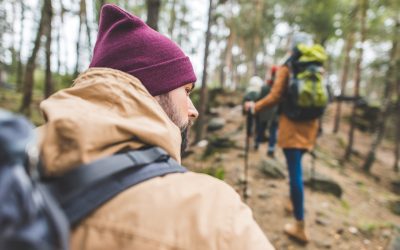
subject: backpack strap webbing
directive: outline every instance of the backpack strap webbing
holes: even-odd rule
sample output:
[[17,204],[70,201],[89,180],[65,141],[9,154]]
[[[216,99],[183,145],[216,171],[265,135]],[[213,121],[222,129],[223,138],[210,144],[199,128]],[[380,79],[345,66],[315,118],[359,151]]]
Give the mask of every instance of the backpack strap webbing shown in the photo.
[[165,151],[157,147],[154,147],[143,150],[136,150],[110,156],[79,167],[60,177],[53,178],[45,183],[47,189],[55,196],[66,215],[72,227],[77,225],[83,219],[101,205],[128,188],[146,180],[171,173],[185,173],[187,170],[170,157]]

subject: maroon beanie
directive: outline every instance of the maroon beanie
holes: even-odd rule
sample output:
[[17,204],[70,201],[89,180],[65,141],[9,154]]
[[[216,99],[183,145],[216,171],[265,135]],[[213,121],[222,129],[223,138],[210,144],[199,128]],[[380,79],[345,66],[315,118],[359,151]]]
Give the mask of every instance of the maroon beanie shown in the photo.
[[189,59],[179,47],[169,39],[152,29],[139,18],[128,13],[115,5],[107,4],[102,7],[98,35],[91,62],[89,67],[105,67],[120,70],[138,78],[153,96],[163,94],[189,83],[195,83],[196,77],[192,65]]

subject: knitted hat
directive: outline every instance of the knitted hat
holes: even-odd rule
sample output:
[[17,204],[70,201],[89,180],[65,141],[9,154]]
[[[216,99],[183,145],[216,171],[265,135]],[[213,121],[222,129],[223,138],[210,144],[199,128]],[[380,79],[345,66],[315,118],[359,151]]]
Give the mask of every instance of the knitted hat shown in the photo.
[[128,13],[115,5],[107,4],[102,7],[101,12],[98,35],[91,62],[89,67],[104,67],[116,69],[127,73],[138,78],[153,96],[163,94],[189,83],[195,83],[196,77],[192,65],[189,59],[179,47],[169,39],[152,29],[139,18]]

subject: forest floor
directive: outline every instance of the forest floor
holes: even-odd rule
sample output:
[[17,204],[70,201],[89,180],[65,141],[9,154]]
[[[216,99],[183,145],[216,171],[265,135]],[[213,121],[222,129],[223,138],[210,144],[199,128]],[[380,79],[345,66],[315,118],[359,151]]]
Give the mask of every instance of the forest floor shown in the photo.
[[[327,111],[323,121],[323,135],[318,139],[316,150],[317,157],[315,164],[316,172],[332,179],[342,187],[343,193],[340,199],[331,194],[323,193],[312,190],[308,187],[305,188],[305,210],[306,222],[311,238],[309,245],[302,245],[288,238],[283,232],[283,227],[285,223],[294,221],[292,215],[284,211],[284,205],[289,196],[288,179],[275,179],[268,177],[260,171],[259,164],[266,159],[266,144],[262,144],[258,151],[251,149],[249,153],[249,197],[246,203],[252,208],[254,217],[271,242],[278,250],[291,249],[385,249],[392,250],[400,248],[393,247],[393,242],[400,240],[400,216],[393,214],[389,209],[391,202],[400,200],[400,196],[392,192],[391,182],[395,180],[400,181],[400,175],[392,171],[393,159],[393,144],[385,140],[379,147],[373,167],[370,175],[365,174],[360,167],[369,149],[372,138],[370,134],[363,133],[356,131],[354,148],[356,152],[349,162],[341,162],[345,149],[349,127],[347,122],[342,121],[340,131],[336,134],[332,133],[334,103]],[[204,157],[205,146],[195,145],[190,148],[190,153],[183,161],[183,165],[194,171],[204,172],[217,171],[213,174],[221,177],[221,168],[224,181],[232,186],[242,195],[244,167],[245,122],[241,107],[241,95],[229,93],[217,96],[216,104],[208,118],[217,117],[223,118],[226,122],[223,128],[214,132],[207,132],[207,139],[220,138],[229,138],[233,144],[224,149],[215,149],[211,152],[209,157]],[[0,94],[0,107],[16,111],[20,97],[9,91],[2,90]],[[310,173],[311,159],[310,155],[306,154],[303,159],[304,174]],[[39,124],[43,122],[37,110],[38,100],[34,105],[32,118],[35,124]],[[276,160],[285,168],[285,161],[282,151],[277,147],[276,154]],[[344,106],[343,116],[349,116],[350,110],[348,106]]]
[[[365,174],[360,168],[370,145],[372,136],[356,131],[354,148],[358,154],[352,156],[351,162],[341,162],[344,153],[349,127],[347,122],[342,121],[340,131],[336,134],[332,133],[334,103],[327,111],[323,121],[323,134],[318,140],[316,149],[317,157],[315,164],[315,168],[318,173],[329,177],[341,186],[343,193],[340,199],[333,195],[312,190],[308,187],[305,188],[305,209],[306,223],[311,239],[309,245],[302,245],[294,241],[283,234],[283,227],[285,223],[294,221],[292,215],[284,211],[284,205],[289,196],[288,179],[274,179],[266,177],[257,166],[266,156],[267,147],[264,143],[257,152],[251,147],[249,154],[249,197],[246,203],[252,208],[255,219],[259,224],[273,245],[278,249],[393,249],[393,242],[399,239],[400,225],[400,216],[393,214],[389,208],[391,203],[400,197],[391,191],[391,181],[399,179],[399,175],[390,168],[393,164],[393,145],[385,140],[381,145],[377,153],[377,158],[370,175]],[[190,169],[195,171],[206,172],[211,168],[222,168],[224,172],[224,180],[242,194],[242,187],[244,167],[244,148],[245,142],[244,117],[241,109],[239,96],[229,95],[222,95],[217,102],[222,105],[213,108],[213,116],[223,118],[227,122],[221,130],[206,134],[208,138],[217,137],[229,137],[235,145],[229,149],[218,150],[208,157],[203,156],[206,147],[195,145],[190,148],[191,153],[183,160],[183,164]],[[306,154],[303,158],[303,172],[310,172],[311,160],[310,154]],[[281,149],[277,148],[275,155],[278,162],[285,166],[285,160]],[[344,109],[344,115],[348,115],[350,108]]]

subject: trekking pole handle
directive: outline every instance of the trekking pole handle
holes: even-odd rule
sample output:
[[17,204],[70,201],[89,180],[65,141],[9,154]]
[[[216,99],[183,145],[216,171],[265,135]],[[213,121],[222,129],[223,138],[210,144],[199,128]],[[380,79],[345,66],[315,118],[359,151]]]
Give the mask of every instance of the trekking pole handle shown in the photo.
[[250,112],[247,112],[246,119],[246,133],[247,139],[253,135],[253,125],[254,121],[253,120],[253,116],[254,114]]
[[255,105],[254,101],[246,101],[245,104],[245,111],[247,114],[250,113],[254,115],[255,111]]

